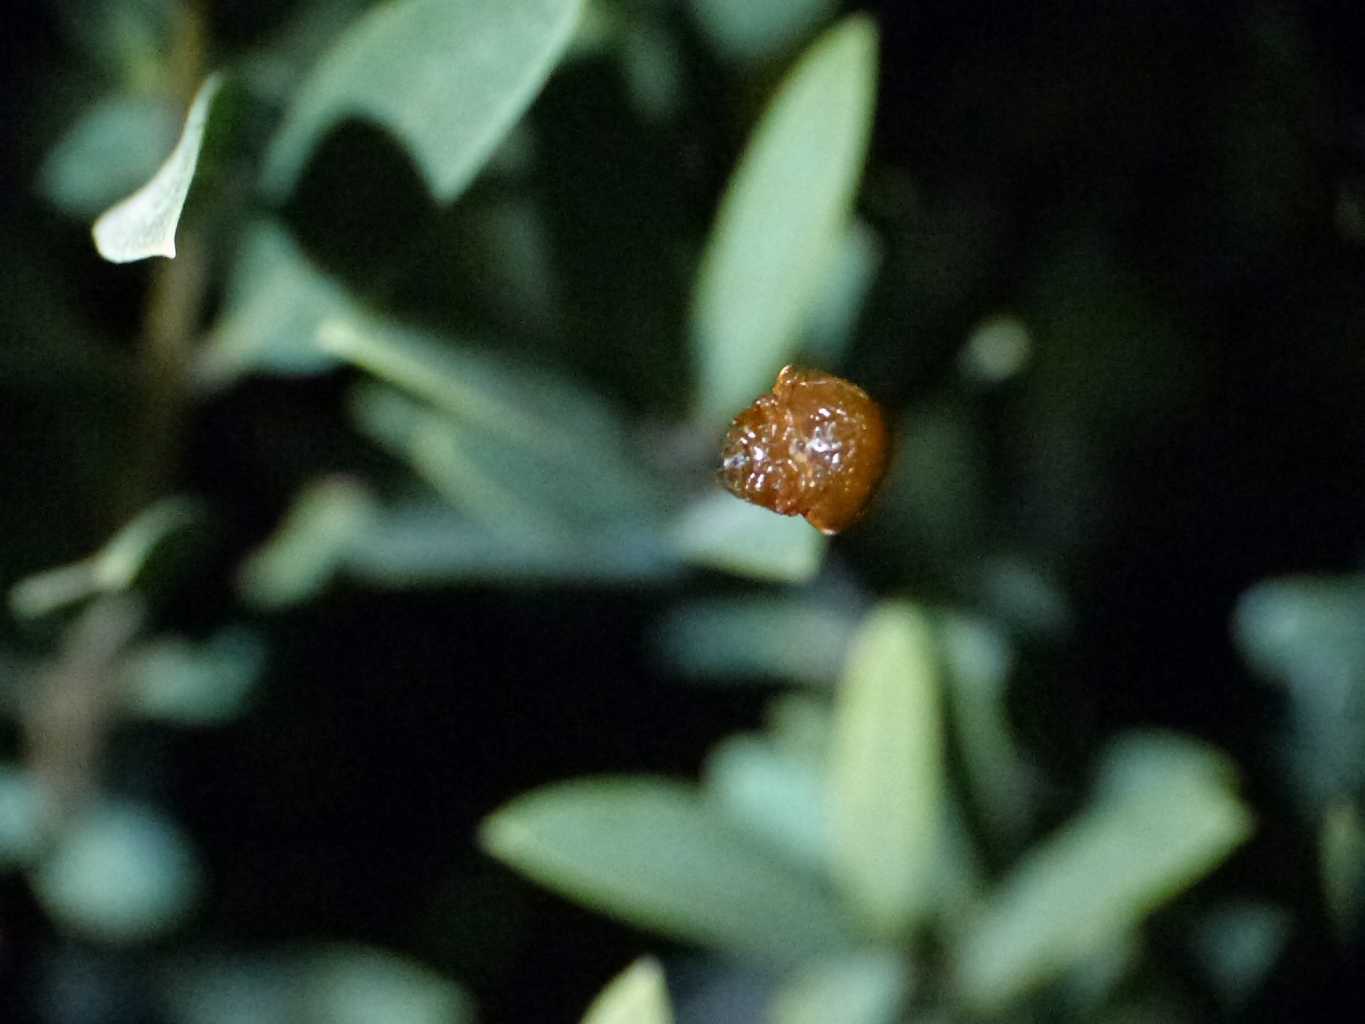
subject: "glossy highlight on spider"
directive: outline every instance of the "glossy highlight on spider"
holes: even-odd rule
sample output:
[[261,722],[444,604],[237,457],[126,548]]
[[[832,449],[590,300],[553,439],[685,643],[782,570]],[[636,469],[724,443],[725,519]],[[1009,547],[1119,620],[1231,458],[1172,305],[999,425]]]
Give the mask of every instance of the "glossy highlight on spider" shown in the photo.
[[760,397],[733,420],[722,446],[720,480],[734,495],[783,515],[801,515],[824,534],[837,534],[857,520],[873,497],[886,471],[890,439],[880,407],[865,391],[846,380],[818,370],[787,365],[780,372],[771,392]]

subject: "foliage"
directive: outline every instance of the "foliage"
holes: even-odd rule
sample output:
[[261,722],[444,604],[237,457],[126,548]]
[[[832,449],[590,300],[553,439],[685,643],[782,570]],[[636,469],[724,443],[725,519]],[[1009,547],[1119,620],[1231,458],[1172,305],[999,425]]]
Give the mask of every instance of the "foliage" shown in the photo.
[[[5,448],[0,781],[0,980],[19,1020],[448,1022],[580,1018],[587,1024],[1232,1019],[1325,999],[1361,949],[1365,893],[1365,577],[1359,573],[1362,200],[1350,176],[1298,133],[1324,102],[1298,15],[1270,8],[1135,23],[1117,9],[1040,27],[1009,5],[959,13],[852,10],[825,0],[299,0],[279,7],[144,0],[65,0],[31,22],[51,43],[15,68],[27,107],[12,120],[20,172],[0,301],[0,401],[18,414]],[[864,522],[835,540],[720,493],[711,462],[724,423],[792,360],[843,372],[885,402],[898,435],[891,475]],[[1190,110],[1187,85],[1224,72],[1217,98]],[[1335,174],[1331,204],[1304,197]]]

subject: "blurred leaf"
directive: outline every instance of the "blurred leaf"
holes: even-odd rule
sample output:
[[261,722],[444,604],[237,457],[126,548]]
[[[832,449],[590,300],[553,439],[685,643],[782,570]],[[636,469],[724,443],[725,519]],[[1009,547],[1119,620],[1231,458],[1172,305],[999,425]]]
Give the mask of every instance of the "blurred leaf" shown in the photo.
[[759,737],[739,735],[723,740],[708,756],[705,767],[704,787],[715,806],[739,828],[745,829],[791,858],[794,864],[820,874],[827,872],[829,859],[829,838],[824,803],[824,779],[816,766],[779,750]]
[[654,631],[654,645],[662,662],[672,671],[697,678],[730,680],[749,678],[820,685],[829,683],[838,675],[856,620],[851,611],[830,602],[801,598],[747,596],[696,600],[673,606]]
[[199,520],[201,515],[198,504],[184,497],[171,497],[160,500],[138,515],[95,554],[81,561],[42,572],[18,581],[11,589],[9,596],[11,611],[19,618],[38,618],[100,594],[122,592],[132,587],[155,553],[171,538]]
[[[996,616],[1027,634],[1055,638],[1066,634],[1073,625],[1074,617],[1068,596],[1057,581],[1042,567],[1022,557],[1010,555],[987,558],[981,568],[980,588],[983,600]],[[974,484],[970,492],[977,493]]]
[[675,523],[672,535],[675,547],[682,558],[693,563],[744,577],[771,582],[802,583],[814,578],[819,571],[828,539],[799,517],[783,517],[722,492],[717,492],[692,502]]
[[660,544],[656,532],[647,528],[615,526],[609,531],[565,536],[507,525],[491,528],[435,502],[413,502],[394,506],[380,515],[351,545],[345,560],[346,570],[356,578],[379,585],[393,587],[483,582],[501,585],[583,581],[604,585],[655,581],[676,576],[677,564]]
[[301,958],[299,979],[290,1020],[314,1024],[457,1024],[475,1019],[472,1001],[457,985],[427,969],[392,954],[375,949],[353,946],[327,946]]
[[1343,800],[1327,808],[1323,818],[1319,837],[1321,881],[1326,908],[1339,936],[1346,942],[1355,934],[1360,922],[1362,906],[1365,902],[1365,822],[1355,804]]
[[889,602],[874,609],[857,632],[836,698],[833,746],[830,763],[830,791],[835,875],[851,903],[879,935],[902,933],[933,900],[936,857],[939,853],[945,771],[938,673],[932,633],[920,611],[905,602]]
[[877,71],[877,29],[869,17],[852,15],[824,34],[806,51],[785,79],[755,130],[721,202],[700,269],[691,311],[692,337],[698,377],[695,399],[700,423],[719,426],[770,386],[778,370],[795,353],[802,327],[822,289],[822,280],[844,235],[863,166],[872,117]]
[[776,750],[784,756],[794,758],[811,768],[823,773],[828,763],[833,731],[831,703],[822,696],[794,691],[779,695],[769,704],[766,713],[766,731]]
[[910,985],[904,954],[888,951],[864,951],[819,961],[786,983],[773,1000],[768,1017],[770,1024],[890,1024],[902,1019],[902,1008],[909,994]]
[[47,155],[38,171],[37,187],[45,198],[64,213],[77,219],[90,219],[140,186],[156,172],[161,155],[175,146],[177,122],[166,105],[153,97],[127,94],[112,94],[91,105],[67,131]]
[[1233,769],[1214,750],[1178,737],[1137,735],[1118,742],[1107,755],[1093,801],[1082,814],[1032,850],[1002,883],[980,915],[967,926],[955,955],[958,984],[965,1002],[979,1012],[991,1012],[1057,975],[1092,952],[1118,940],[1161,905],[1174,898],[1213,869],[1252,833],[1251,815],[1232,790]]
[[1365,576],[1305,577],[1270,579],[1248,590],[1239,601],[1233,619],[1234,637],[1251,666],[1268,678],[1339,690],[1347,680],[1365,686]]
[[972,826],[966,819],[961,799],[953,792],[951,786],[945,786],[939,837],[939,848],[935,861],[932,902],[935,921],[945,938],[958,934],[977,906],[987,888],[988,869],[978,845]]
[[329,945],[242,957],[207,957],[200,955],[172,965],[165,978],[166,998],[176,1020],[188,1024],[467,1024],[476,1018],[472,1001],[460,986],[402,957],[378,949],[355,945]]
[[573,452],[557,442],[547,447],[528,443],[433,410],[392,389],[371,387],[359,390],[353,408],[359,429],[404,459],[451,504],[485,527],[518,537],[539,532],[558,535],[564,542],[584,533],[601,535],[620,525],[635,532],[658,520],[650,481],[639,468],[629,465],[623,438],[600,437],[597,447],[589,430],[575,436],[583,446]]
[[213,74],[203,81],[190,106],[181,135],[170,154],[146,184],[96,218],[92,231],[96,249],[107,260],[118,264],[154,256],[175,257],[175,233],[195,172],[213,102],[223,81],[221,75]]
[[863,220],[855,218],[850,221],[816,299],[809,313],[801,346],[802,360],[817,366],[835,366],[841,363],[856,331],[865,304],[885,257],[885,248],[876,232]]
[[109,800],[94,806],[67,825],[55,848],[32,873],[34,893],[49,915],[65,929],[86,938],[108,943],[132,943],[155,939],[174,929],[186,918],[199,897],[204,879],[194,855],[179,829],[153,809],[129,802]]
[[39,852],[44,834],[46,808],[42,793],[30,774],[9,765],[0,765],[0,873],[27,863]]
[[[461,458],[485,480],[502,489],[549,496],[558,510],[575,511],[591,523],[605,518],[638,523],[660,515],[658,481],[647,471],[626,427],[602,397],[576,385],[566,377],[529,364],[455,345],[436,335],[395,324],[366,320],[328,322],[319,335],[323,348],[450,414],[450,425],[405,412],[397,402],[358,404],[368,427],[397,442],[404,433],[424,449],[419,454],[450,461]],[[536,467],[531,472],[514,465],[523,459]]]
[[1222,1004],[1233,1011],[1241,1010],[1254,996],[1273,968],[1289,939],[1292,929],[1292,916],[1282,908],[1258,903],[1239,903],[1216,909],[1202,918],[1193,934],[1194,946],[1202,966]]
[[199,385],[215,388],[232,382],[240,374],[260,369],[283,374],[309,374],[321,372],[335,365],[336,358],[322,351],[316,340],[322,322],[351,311],[351,301],[344,288],[313,265],[281,226],[265,219],[246,228],[228,283],[223,312],[196,354],[194,373]]
[[126,658],[121,668],[132,710],[146,717],[183,725],[211,725],[229,721],[242,712],[265,665],[266,647],[255,634],[240,628],[226,627],[199,645],[177,637],[161,637],[138,648]]
[[997,315],[985,319],[973,329],[959,355],[958,369],[967,380],[982,386],[996,385],[1008,380],[1025,370],[1031,358],[1034,343],[1027,325],[1015,316]]
[[1292,742],[1290,768],[1314,809],[1357,791],[1365,780],[1365,575],[1334,577],[1290,577],[1263,581],[1242,594],[1233,616],[1233,635],[1240,651],[1253,669],[1263,677],[1284,684],[1291,697]]
[[836,904],[815,880],[775,859],[709,808],[693,790],[675,783],[647,778],[584,779],[548,787],[516,799],[484,821],[479,841],[490,854],[537,881],[592,908],[685,941],[777,961],[794,961],[845,947],[851,940]]
[[694,19],[721,56],[734,60],[749,60],[776,55],[791,46],[834,13],[839,6],[836,0],[713,0],[690,0],[689,5]]
[[1036,767],[1026,759],[1016,743],[1009,722],[1006,687],[1014,656],[1005,636],[985,620],[952,614],[943,620],[939,633],[947,670],[947,694],[951,711],[949,718],[972,797],[993,837],[1011,844],[1020,841],[1029,825],[1040,781]]
[[351,116],[372,120],[393,134],[408,150],[432,194],[441,202],[450,202],[469,184],[502,138],[532,102],[569,41],[581,7],[579,0],[469,0],[455,5],[444,0],[396,0],[365,13],[326,54],[299,90],[266,156],[263,185],[277,201],[291,190],[314,147],[337,122]]
[[376,513],[372,498],[358,482],[345,477],[331,477],[310,484],[298,496],[276,532],[243,563],[238,575],[238,586],[244,601],[257,607],[271,609],[295,605],[314,597],[329,581]]
[[582,1019],[582,1024],[672,1024],[673,1018],[663,971],[656,960],[646,957],[638,960],[614,979],[593,1002]]

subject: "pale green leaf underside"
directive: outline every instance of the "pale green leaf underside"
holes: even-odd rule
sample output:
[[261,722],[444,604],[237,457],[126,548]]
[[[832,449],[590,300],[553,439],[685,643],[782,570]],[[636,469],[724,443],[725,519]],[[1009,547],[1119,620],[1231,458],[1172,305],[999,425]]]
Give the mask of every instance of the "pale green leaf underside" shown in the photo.
[[359,20],[322,59],[301,87],[267,153],[263,182],[266,192],[278,201],[294,186],[314,147],[337,122],[349,117],[372,121],[393,134],[406,147],[431,192],[440,202],[450,201],[469,183],[538,92],[569,41],[582,0],[401,0],[378,6]]
[[979,917],[969,925],[956,952],[957,977],[962,997],[976,1010],[989,1011],[1003,1006],[1027,990],[1054,977],[1097,950],[1111,947],[1151,912],[1203,877],[1250,835],[1252,816],[1230,788],[1229,767],[1209,749],[1176,737],[1136,737],[1115,745],[1090,808],[1036,847],[1004,881]]
[[718,491],[692,503],[679,517],[672,531],[672,541],[680,557],[689,562],[744,577],[772,582],[801,583],[812,579],[820,570],[828,539],[799,517],[785,517]]
[[181,135],[171,153],[149,181],[135,192],[106,211],[94,222],[92,233],[96,249],[104,259],[117,263],[128,262],[154,256],[175,257],[175,234],[195,172],[214,98],[222,85],[222,77],[214,73],[203,82],[191,103]]
[[876,607],[855,637],[837,697],[830,769],[831,816],[835,874],[852,904],[875,931],[891,936],[902,931],[933,902],[942,815],[944,765],[939,678],[931,629],[921,613],[907,603],[895,602]]
[[637,961],[611,981],[594,1001],[582,1019],[582,1024],[672,1024],[673,1018],[663,972],[657,961],[648,956]]
[[890,951],[866,950],[821,962],[802,972],[786,983],[774,999],[769,1011],[769,1024],[892,1024],[901,1019],[900,1008],[909,992],[910,980],[906,971],[906,957]]
[[483,847],[494,856],[546,886],[585,905],[685,941],[777,961],[794,961],[844,948],[851,942],[837,905],[814,878],[791,868],[725,821],[695,791],[679,784],[650,778],[584,779],[545,788],[513,801],[485,821],[480,832]]
[[702,262],[691,309],[691,331],[698,376],[697,412],[707,426],[722,423],[770,387],[777,371],[794,354],[805,318],[822,292],[821,278],[843,237],[865,158],[875,99],[878,35],[874,23],[865,16],[852,16],[825,33],[805,53],[785,79],[754,132],[722,200]]

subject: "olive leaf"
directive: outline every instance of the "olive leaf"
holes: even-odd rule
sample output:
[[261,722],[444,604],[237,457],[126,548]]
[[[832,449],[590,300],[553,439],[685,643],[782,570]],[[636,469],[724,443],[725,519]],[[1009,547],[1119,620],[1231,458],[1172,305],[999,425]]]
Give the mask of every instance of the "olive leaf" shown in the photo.
[[213,102],[223,83],[222,75],[212,74],[201,84],[190,106],[181,135],[171,153],[149,181],[135,192],[103,213],[94,223],[92,233],[96,249],[103,258],[117,264],[155,256],[172,258],[176,255],[175,234],[196,170]]

